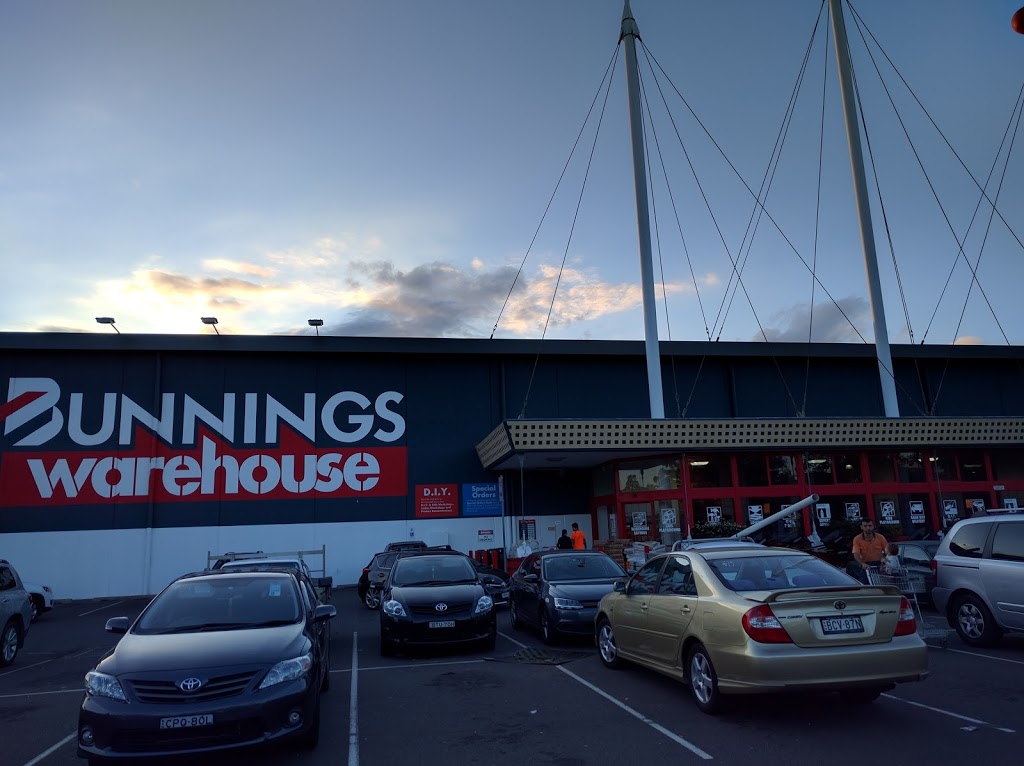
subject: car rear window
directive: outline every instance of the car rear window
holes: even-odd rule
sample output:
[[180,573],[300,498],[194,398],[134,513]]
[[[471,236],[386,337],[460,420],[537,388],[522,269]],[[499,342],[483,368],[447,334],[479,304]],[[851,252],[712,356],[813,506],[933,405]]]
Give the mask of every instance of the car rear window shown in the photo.
[[966,524],[956,530],[950,543],[950,551],[955,555],[970,558],[982,558],[985,545],[991,530],[991,524]]
[[459,583],[477,581],[477,575],[468,557],[453,555],[449,556],[411,556],[398,560],[392,568],[392,585],[401,587]]
[[733,591],[764,590],[795,590],[813,587],[857,585],[858,581],[827,563],[813,556],[805,554],[744,557],[727,557],[709,558],[707,563],[721,582]]
[[993,542],[992,559],[1010,561],[1024,561],[1024,523],[1001,523],[997,527]]

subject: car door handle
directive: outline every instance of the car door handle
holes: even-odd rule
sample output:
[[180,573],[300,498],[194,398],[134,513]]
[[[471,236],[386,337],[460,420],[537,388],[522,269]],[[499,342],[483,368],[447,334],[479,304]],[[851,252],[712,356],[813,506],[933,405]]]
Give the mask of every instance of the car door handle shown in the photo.
[[691,611],[691,607],[688,605],[683,605],[681,608],[681,612],[686,613],[692,612]]

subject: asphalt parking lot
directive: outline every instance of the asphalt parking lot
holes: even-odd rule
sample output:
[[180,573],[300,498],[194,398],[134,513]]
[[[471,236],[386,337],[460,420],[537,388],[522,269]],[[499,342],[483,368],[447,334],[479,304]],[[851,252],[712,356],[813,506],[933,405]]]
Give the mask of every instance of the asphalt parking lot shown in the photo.
[[[682,684],[635,667],[613,672],[603,667],[592,645],[584,641],[545,647],[536,633],[512,631],[505,609],[499,615],[499,640],[494,652],[431,653],[383,659],[379,657],[377,615],[359,604],[353,589],[337,589],[332,597],[339,613],[332,626],[332,687],[323,697],[321,742],[312,754],[279,749],[220,755],[215,759],[174,757],[173,764],[350,764],[556,764],[560,766],[698,761],[795,763],[862,764],[865,760],[896,764],[971,762],[1008,763],[1019,760],[1024,707],[1024,636],[1010,636],[994,650],[971,650],[956,639],[934,641],[929,654],[932,676],[923,683],[900,686],[869,707],[846,707],[833,695],[744,698],[728,714],[712,718],[697,711]],[[33,626],[15,665],[0,671],[0,766],[55,766],[85,763],[75,755],[75,733],[83,676],[117,638],[102,629],[109,616],[136,616],[146,599],[62,603]],[[941,617],[925,612],[930,635],[945,637]]]

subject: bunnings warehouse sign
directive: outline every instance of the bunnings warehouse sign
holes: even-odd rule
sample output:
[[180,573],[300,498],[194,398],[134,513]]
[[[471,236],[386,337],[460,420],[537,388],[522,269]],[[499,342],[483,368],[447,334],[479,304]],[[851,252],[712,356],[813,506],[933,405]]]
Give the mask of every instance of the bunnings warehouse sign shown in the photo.
[[103,389],[81,390],[53,377],[10,377],[5,401],[0,407],[5,449],[0,458],[0,508],[145,502],[170,503],[405,496],[407,492],[407,455],[402,393],[394,390],[367,391],[353,389],[260,391],[250,384],[233,391],[219,384],[215,391],[199,377],[188,377],[179,388],[159,392]]

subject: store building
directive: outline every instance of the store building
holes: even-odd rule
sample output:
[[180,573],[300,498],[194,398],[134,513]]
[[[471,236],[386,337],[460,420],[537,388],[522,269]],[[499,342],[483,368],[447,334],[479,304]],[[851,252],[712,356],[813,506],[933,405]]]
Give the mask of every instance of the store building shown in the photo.
[[892,350],[902,417],[884,418],[874,347],[844,344],[660,343],[667,419],[651,420],[643,342],[54,334],[0,334],[0,381],[8,381],[0,412],[0,554],[68,599],[152,593],[178,574],[205,566],[209,552],[327,548],[326,569],[337,584],[354,583],[372,554],[390,540],[414,538],[467,550],[499,548],[513,552],[523,536],[542,547],[552,545],[562,529],[577,520],[590,540],[672,541],[706,525],[745,525],[813,492],[821,496],[818,507],[775,536],[826,531],[863,515],[909,536],[928,534],[978,507],[1024,506],[1024,426],[1022,349],[969,346],[894,346]]

